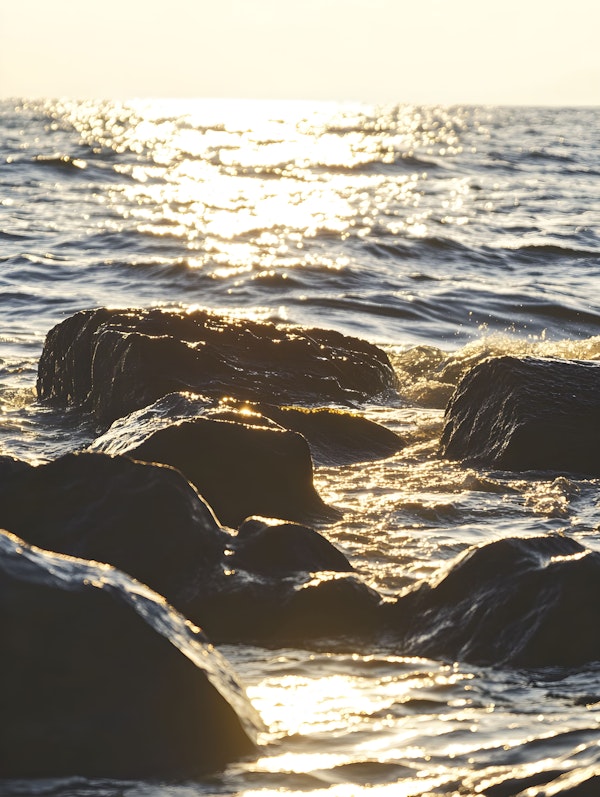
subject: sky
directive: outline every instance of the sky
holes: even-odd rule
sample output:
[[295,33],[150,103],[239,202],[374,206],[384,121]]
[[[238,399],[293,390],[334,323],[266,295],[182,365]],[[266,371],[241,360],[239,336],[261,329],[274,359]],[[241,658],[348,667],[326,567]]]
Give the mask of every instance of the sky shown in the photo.
[[211,97],[364,101],[369,102],[523,104],[548,105],[600,105],[600,2],[596,0],[327,0],[100,0],[0,0],[0,97],[128,98],[133,97]]

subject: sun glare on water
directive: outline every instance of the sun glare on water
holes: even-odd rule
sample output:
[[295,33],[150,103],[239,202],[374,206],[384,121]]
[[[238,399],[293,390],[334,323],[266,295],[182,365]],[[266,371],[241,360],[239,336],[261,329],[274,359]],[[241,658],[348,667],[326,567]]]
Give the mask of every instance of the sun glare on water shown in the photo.
[[[415,146],[426,144],[416,109],[378,109],[371,126],[364,127],[364,106],[293,102],[267,103],[208,101],[137,102],[101,104],[64,102],[52,110],[57,118],[75,125],[83,141],[99,154],[109,149],[121,155],[116,170],[130,182],[109,188],[102,200],[143,235],[179,241],[190,266],[208,270],[215,279],[233,283],[250,272],[260,279],[271,272],[283,275],[299,267],[341,268],[346,264],[317,249],[307,253],[307,243],[320,236],[363,237],[379,226],[393,234],[404,232],[420,237],[427,235],[429,211],[420,208],[425,171],[402,167],[391,181],[387,170],[410,160]],[[448,211],[458,209],[460,188],[448,197]],[[401,214],[391,208],[399,205],[407,210]]]

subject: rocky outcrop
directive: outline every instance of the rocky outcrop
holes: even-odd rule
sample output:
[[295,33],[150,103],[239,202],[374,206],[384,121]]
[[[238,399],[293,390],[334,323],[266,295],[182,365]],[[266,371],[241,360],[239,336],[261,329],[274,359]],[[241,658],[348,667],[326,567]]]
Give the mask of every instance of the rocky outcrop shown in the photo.
[[63,405],[78,405],[92,412],[99,422],[105,425],[174,391],[188,390],[219,398],[225,396],[278,404],[351,404],[395,388],[396,379],[387,355],[380,349],[365,341],[328,330],[283,326],[232,318],[201,310],[187,312],[155,309],[110,310],[103,308],[79,312],[48,332],[38,371],[38,394],[41,399]]
[[199,417],[171,423],[162,413],[154,414],[148,409],[116,422],[110,430],[93,444],[90,450],[123,455],[139,460],[170,465],[182,472],[209,504],[221,522],[228,526],[237,527],[248,516],[256,514],[303,522],[318,518],[337,517],[338,513],[322,501],[313,485],[313,467],[308,445],[300,434],[275,426],[255,425],[210,417]]
[[158,595],[113,568],[31,548],[15,536],[0,532],[0,778],[50,777],[75,775],[116,778],[191,777],[220,768],[235,759],[255,753],[255,738],[261,723],[227,662],[208,644],[203,634],[168,606]]
[[461,381],[447,407],[445,425],[441,439],[441,455],[448,458],[471,461],[488,467],[510,470],[549,470],[600,476],[600,362],[506,357],[490,358],[474,368]]
[[313,529],[297,524],[260,517],[248,518],[236,532],[220,527],[205,503],[177,470],[99,454],[68,455],[50,464],[20,470],[0,482],[0,523],[31,541],[79,556],[109,562],[147,581],[216,642],[254,642],[271,645],[352,645],[384,642],[397,654],[435,657],[493,665],[520,666],[575,666],[600,659],[600,634],[596,609],[600,602],[600,555],[563,536],[500,540],[466,551],[428,582],[419,583],[396,598],[384,598],[353,572],[347,557]]
[[600,554],[585,548],[574,540],[559,535],[524,539],[508,538],[470,549],[453,562],[431,581],[423,583],[388,606],[398,644],[403,654],[435,657],[491,665],[505,665],[529,667],[562,666],[570,667],[600,660],[600,628],[597,611],[600,604]]
[[98,453],[69,454],[45,465],[18,471],[0,481],[0,525],[38,546],[61,553],[112,564],[156,590],[186,616],[206,630],[214,641],[256,641],[276,643],[291,639],[311,640],[320,635],[319,624],[304,624],[302,632],[293,626],[293,614],[286,608],[303,585],[313,581],[317,573],[322,582],[353,569],[345,556],[313,529],[291,523],[254,517],[242,525],[238,533],[220,527],[210,508],[176,469]]

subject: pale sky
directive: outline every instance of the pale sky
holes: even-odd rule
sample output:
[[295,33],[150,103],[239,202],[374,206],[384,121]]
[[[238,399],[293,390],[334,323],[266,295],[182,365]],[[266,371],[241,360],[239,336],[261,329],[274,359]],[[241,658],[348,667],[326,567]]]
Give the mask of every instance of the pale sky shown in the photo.
[[0,0],[0,97],[68,97],[94,98],[163,97],[207,97],[357,100],[372,102],[531,104],[600,104],[600,0],[321,0],[94,0]]

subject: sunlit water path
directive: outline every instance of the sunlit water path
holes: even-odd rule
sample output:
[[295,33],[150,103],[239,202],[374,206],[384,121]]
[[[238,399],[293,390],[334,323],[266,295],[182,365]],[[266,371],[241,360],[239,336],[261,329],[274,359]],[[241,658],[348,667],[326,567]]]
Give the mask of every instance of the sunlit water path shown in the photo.
[[[366,582],[390,596],[435,572],[468,547],[509,536],[566,534],[599,551],[598,481],[555,474],[488,472],[438,460],[437,447],[445,405],[461,375],[487,355],[507,353],[600,360],[600,152],[597,109],[435,108],[256,102],[74,102],[66,101],[4,102],[0,105],[0,452],[39,462],[90,442],[95,429],[77,416],[37,405],[34,392],[38,357],[48,328],[79,309],[98,306],[202,306],[250,317],[340,329],[386,347],[400,379],[399,398],[392,404],[363,406],[365,415],[407,436],[408,448],[388,460],[316,471],[320,495],[343,510],[343,518],[318,529],[347,554]],[[598,740],[600,677],[596,664],[579,671],[519,671],[403,657],[403,650],[327,648],[312,651],[231,646],[223,649],[247,684],[248,694],[268,725],[259,758],[197,783],[123,783],[80,779],[2,784],[2,794],[84,797],[316,796],[509,795],[593,794],[600,767]]]

